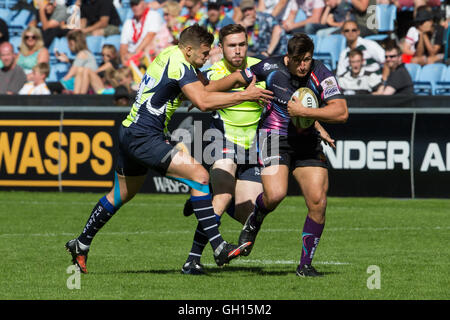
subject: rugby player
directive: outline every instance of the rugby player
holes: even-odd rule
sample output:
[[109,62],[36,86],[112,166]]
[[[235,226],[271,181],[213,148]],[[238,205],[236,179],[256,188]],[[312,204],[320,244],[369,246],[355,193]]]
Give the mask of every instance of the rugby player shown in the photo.
[[[286,196],[288,188],[288,177],[291,170],[302,191],[308,211],[302,233],[302,254],[295,274],[304,277],[322,276],[311,264],[324,228],[328,186],[328,161],[321,147],[319,133],[315,125],[305,129],[296,128],[290,120],[290,116],[298,116],[310,118],[328,123],[345,123],[348,117],[348,113],[346,101],[335,77],[320,61],[313,59],[314,47],[313,41],[305,34],[295,34],[289,41],[286,56],[267,58],[243,71],[234,73],[220,82],[211,83],[211,89],[221,91],[239,84],[247,84],[255,78],[259,81],[265,80],[267,89],[273,91],[274,97],[261,120],[260,127],[267,136],[265,143],[259,146],[260,156],[263,165],[262,174],[263,192],[256,198],[254,211],[247,220],[240,234],[239,243],[253,243],[244,250],[250,252],[266,215],[274,210]],[[316,95],[320,108],[305,108],[297,98],[290,99],[299,87],[309,87]],[[279,148],[271,148],[273,142],[278,144]],[[276,153],[272,154],[273,149]]]
[[73,263],[77,265],[82,273],[87,273],[86,261],[91,243],[96,234],[121,206],[133,198],[145,181],[148,168],[151,168],[166,176],[183,182],[191,187],[191,201],[194,212],[212,247],[217,265],[221,266],[238,256],[249,244],[237,246],[224,241],[218,229],[212,205],[209,187],[209,175],[205,168],[187,153],[171,145],[166,139],[167,127],[171,117],[180,104],[181,96],[187,97],[200,111],[210,111],[235,105],[245,101],[269,100],[272,92],[255,87],[254,81],[243,91],[230,93],[222,92],[208,92],[197,77],[198,69],[207,61],[213,39],[213,35],[197,24],[185,29],[180,35],[178,45],[170,47],[161,52],[148,68],[140,84],[136,99],[129,114],[119,128],[119,152],[113,189],[96,204],[83,230],[78,238],[68,241],[65,246],[72,256]]
[[[254,209],[254,200],[262,191],[260,169],[257,160],[256,144],[254,142],[262,108],[260,103],[252,101],[246,101],[225,109],[221,109],[212,112],[212,120],[211,129],[217,129],[219,138],[211,142],[209,146],[210,150],[219,151],[218,154],[213,154],[213,163],[210,170],[210,180],[213,196],[212,202],[216,216],[216,220],[220,225],[220,217],[226,211],[236,220],[244,224],[250,214]],[[244,27],[238,24],[231,24],[222,28],[219,33],[219,45],[223,54],[223,59],[217,62],[204,73],[206,79],[213,81],[220,79],[237,70],[242,70],[259,62],[257,58],[247,57],[248,44],[246,31]],[[209,241],[198,223],[190,253],[182,269],[183,274],[204,274],[203,267],[200,262],[201,256],[204,248]],[[185,206],[185,215],[190,215],[193,211],[189,198]],[[244,87],[232,89],[237,92],[244,90]],[[264,88],[266,84],[262,83],[256,85]],[[254,159],[250,158],[253,153]]]

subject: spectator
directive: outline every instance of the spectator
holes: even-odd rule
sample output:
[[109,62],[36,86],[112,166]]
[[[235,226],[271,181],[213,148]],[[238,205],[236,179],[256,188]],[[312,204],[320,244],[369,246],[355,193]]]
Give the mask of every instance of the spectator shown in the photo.
[[214,35],[213,49],[210,52],[210,56],[209,60],[207,64],[212,64],[222,59],[222,49],[219,48],[219,32],[221,28],[225,26],[230,24],[234,24],[233,20],[227,16],[226,16],[222,5],[220,0],[209,0],[207,4],[207,15],[198,25],[205,27],[208,31]]
[[168,0],[162,4],[163,16],[164,19],[167,27],[172,37],[172,44],[176,44],[178,40],[179,32],[180,34],[181,30],[179,30],[178,19],[179,16],[181,11],[181,7],[179,3],[175,1]]
[[64,53],[57,53],[56,57],[62,62],[71,63],[71,66],[68,72],[61,81],[61,83],[67,91],[73,91],[73,93],[78,94],[82,93],[83,89],[83,76],[84,68],[95,70],[98,68],[95,56],[88,50],[85,35],[81,30],[72,30],[67,35],[69,49],[76,55],[75,59],[72,63]]
[[98,93],[97,91],[106,86],[105,83],[108,83],[108,76],[110,80],[111,72],[119,69],[119,58],[115,46],[110,44],[105,44],[102,48],[102,52],[103,62],[96,71],[90,68],[81,68],[77,77],[81,77],[80,86],[76,93],[80,94],[87,94],[90,88],[94,88],[94,92]]
[[30,75],[31,75],[34,66],[35,66],[39,63],[44,62],[49,63],[50,56],[47,48],[45,48],[44,43],[40,29],[30,26],[23,31],[22,35],[22,39],[21,43],[19,47],[19,52],[17,56],[17,65],[21,67],[27,76],[28,80],[31,81]]
[[345,21],[352,20],[354,21],[355,17],[353,13],[353,8],[351,4],[345,0],[325,0],[326,6],[321,18],[321,24],[315,27],[316,32],[319,37],[324,37],[328,35],[333,33],[338,30],[342,27]]
[[405,94],[414,94],[414,89],[413,82],[409,73],[402,62],[401,51],[399,47],[395,43],[391,43],[386,46],[386,64],[388,72],[386,76],[387,80],[372,94],[382,95]]
[[[320,25],[320,21],[325,5],[324,0],[290,0],[288,5],[287,14],[282,18],[283,24],[282,22],[283,27],[286,32],[293,33],[301,32],[310,34],[314,34],[318,25]],[[295,22],[296,17],[299,11],[299,10],[303,10],[306,15],[306,19],[301,21]]]
[[144,54],[149,54],[151,50],[154,46],[153,42],[156,35],[160,30],[163,23],[163,21],[160,14],[149,8],[144,0],[131,0],[130,5],[133,12],[133,17],[126,20],[122,28],[120,44],[120,57],[123,65],[129,65],[131,59],[136,65],[140,65],[140,61]]
[[363,53],[365,70],[371,72],[381,72],[385,59],[385,53],[383,48],[376,42],[372,40],[362,38],[360,35],[360,31],[358,26],[355,21],[346,21],[341,29],[343,34],[346,39],[346,47],[340,54],[336,73],[338,77],[342,76],[350,68],[348,53],[353,49],[358,49]]
[[264,12],[270,14],[276,18],[280,21],[282,20],[282,19],[287,13],[288,8],[289,0],[259,0],[258,3],[257,11]]
[[0,46],[0,59],[2,62],[3,66],[0,70],[0,94],[16,94],[22,88],[26,81],[26,76],[22,68],[16,65],[14,52],[13,47],[9,42],[3,42]]
[[178,18],[178,28],[180,32],[185,28],[200,22],[206,15],[206,9],[203,4],[202,0],[185,0],[184,6],[188,11],[188,13]]
[[350,69],[346,72],[340,77],[338,79],[340,85],[346,95],[353,94],[368,94],[376,91],[382,82],[382,77],[379,73],[366,71],[363,65],[364,59],[363,54],[360,50],[356,49],[352,49],[349,53]]
[[81,29],[86,35],[107,36],[115,34],[120,34],[120,30],[119,28],[121,21],[116,9],[115,8],[112,0],[82,0],[81,7],[81,17],[80,19]]
[[1,18],[0,19],[0,44],[4,42],[9,42],[9,32],[7,23]]
[[64,37],[69,30],[66,26],[65,22],[68,17],[66,5],[60,3],[56,3],[56,0],[51,0],[47,2],[43,0],[36,0],[37,8],[37,13],[35,19],[32,20],[29,25],[37,27],[40,25],[43,37],[45,47],[49,48],[52,42],[55,37]]
[[272,55],[285,54],[287,47],[287,38],[284,31],[275,18],[269,14],[256,11],[255,3],[254,0],[242,0],[240,4],[240,8],[243,14],[243,20],[239,23],[246,28],[248,36],[248,55],[250,56],[257,57],[262,59]]
[[20,95],[47,95],[51,94],[51,93],[46,84],[46,79],[49,75],[50,67],[48,63],[42,62],[33,67],[31,75],[31,81],[27,82],[22,88],[19,92]]
[[403,43],[403,50],[402,61],[405,63],[416,63],[422,65],[430,64],[443,61],[445,29],[439,24],[434,24],[433,19],[433,15],[431,11],[428,7],[424,6],[417,9],[417,13],[415,19],[415,25],[409,29]]
[[377,0],[351,0],[351,3],[354,9],[355,19],[356,22],[360,31],[361,36],[364,37],[378,33],[377,28],[376,30],[375,9],[377,4]]

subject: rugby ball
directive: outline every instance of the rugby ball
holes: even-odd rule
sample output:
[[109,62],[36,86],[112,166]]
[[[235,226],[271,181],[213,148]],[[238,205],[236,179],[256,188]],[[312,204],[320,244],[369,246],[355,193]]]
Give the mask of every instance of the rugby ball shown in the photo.
[[[309,108],[318,108],[318,101],[316,96],[312,90],[305,87],[303,87],[296,90],[292,96],[291,101],[293,96],[300,100],[303,106]],[[291,122],[298,128],[302,128],[302,129],[310,127],[314,123],[315,119],[296,117],[291,117]]]

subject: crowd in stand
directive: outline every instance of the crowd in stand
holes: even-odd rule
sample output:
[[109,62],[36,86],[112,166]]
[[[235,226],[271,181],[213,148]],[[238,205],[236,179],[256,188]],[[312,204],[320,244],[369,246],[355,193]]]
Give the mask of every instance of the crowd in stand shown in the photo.
[[[198,23],[214,34],[215,40],[207,66],[222,58],[218,43],[218,32],[223,26],[233,23],[242,24],[248,32],[249,55],[262,59],[269,56],[285,54],[288,40],[295,32],[303,32],[324,41],[332,35],[342,35],[345,39],[345,48],[340,51],[335,68],[327,64],[337,76],[340,84],[346,94],[413,94],[413,80],[404,65],[412,63],[422,66],[437,63],[449,64],[444,50],[448,44],[448,24],[450,13],[450,1],[432,0],[251,0],[155,0],[36,0],[32,1],[20,0],[8,11],[29,10],[33,17],[23,29],[20,43],[16,48],[10,41],[10,32],[7,21],[0,16],[0,94],[114,94],[117,99],[132,97],[136,90],[140,78],[148,65],[164,48],[176,44],[179,33],[186,27]],[[396,29],[385,33],[385,38],[376,36],[382,34],[377,28],[374,6],[388,4],[397,6]],[[101,37],[105,39],[115,35],[116,41],[108,43],[104,42],[99,57],[88,46],[88,37]],[[67,64],[67,72],[59,79],[49,79],[50,70],[56,64]],[[62,38],[66,39],[70,52],[60,52],[54,42]],[[125,99],[122,104],[130,102]]]

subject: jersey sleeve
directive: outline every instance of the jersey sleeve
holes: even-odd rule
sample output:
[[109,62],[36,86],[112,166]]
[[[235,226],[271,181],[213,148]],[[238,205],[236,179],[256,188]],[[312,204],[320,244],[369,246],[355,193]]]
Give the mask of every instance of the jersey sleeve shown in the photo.
[[256,81],[259,82],[261,81],[265,81],[267,77],[273,70],[278,68],[278,65],[275,63],[271,63],[270,58],[261,61],[241,71],[241,74],[247,83],[251,82],[254,76],[256,76]]
[[312,77],[318,82],[321,95],[321,99],[325,102],[335,99],[343,99],[344,97],[343,91],[339,85],[337,80],[333,73],[324,65],[320,64],[317,69],[314,70]]
[[181,73],[180,77],[178,81],[180,88],[181,88],[186,85],[194,82],[199,81],[196,70],[192,67],[188,67],[187,65],[183,64],[179,67],[181,68]]

